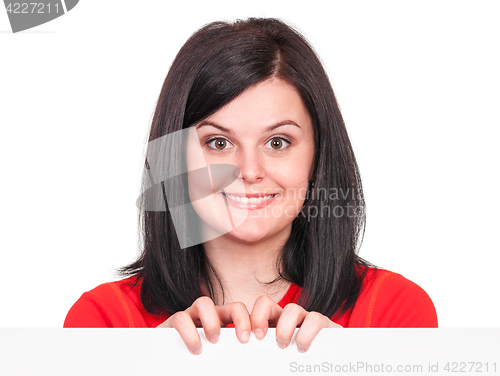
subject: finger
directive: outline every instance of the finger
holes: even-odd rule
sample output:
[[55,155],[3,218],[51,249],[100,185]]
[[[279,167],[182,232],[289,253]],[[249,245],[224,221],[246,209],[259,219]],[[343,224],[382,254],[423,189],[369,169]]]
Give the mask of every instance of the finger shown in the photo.
[[300,306],[294,303],[290,303],[285,306],[277,324],[276,329],[276,339],[279,347],[283,349],[288,346],[297,327],[300,326],[308,313]]
[[175,328],[180,335],[182,339],[189,351],[195,355],[199,355],[202,351],[202,345],[200,337],[195,325],[192,319],[190,314],[185,311],[180,311],[171,316],[171,317],[162,324],[163,327]]
[[220,328],[221,324],[214,302],[208,297],[204,296],[197,299],[186,311],[186,312],[190,314],[194,322],[199,321],[204,330],[205,336],[210,342],[215,343],[219,340],[220,334]]
[[219,317],[223,324],[226,325],[232,322],[235,326],[236,335],[240,342],[247,343],[249,339],[251,330],[250,316],[248,311],[245,305],[241,302],[236,302],[221,306],[216,307]]
[[252,310],[251,319],[251,325],[255,335],[259,339],[264,338],[267,333],[269,326],[276,326],[279,318],[283,310],[277,303],[270,298],[266,296],[260,296],[256,301]]
[[341,326],[333,322],[325,316],[317,312],[309,312],[304,319],[296,336],[296,340],[297,348],[299,352],[306,352],[310,347],[312,342],[322,328],[341,328]]

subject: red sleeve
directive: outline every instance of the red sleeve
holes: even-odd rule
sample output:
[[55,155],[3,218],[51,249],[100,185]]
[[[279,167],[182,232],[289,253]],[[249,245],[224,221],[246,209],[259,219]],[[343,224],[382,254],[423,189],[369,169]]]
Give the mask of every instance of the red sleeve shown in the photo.
[[117,294],[111,283],[107,283],[97,287],[90,291],[84,293],[71,308],[67,315],[64,323],[64,327],[131,327],[135,326],[130,310],[126,301]]
[[438,324],[436,311],[431,299],[423,289],[411,281],[398,274],[387,271],[380,270],[382,273],[377,276],[370,287],[364,303],[366,310],[366,327],[437,327]]

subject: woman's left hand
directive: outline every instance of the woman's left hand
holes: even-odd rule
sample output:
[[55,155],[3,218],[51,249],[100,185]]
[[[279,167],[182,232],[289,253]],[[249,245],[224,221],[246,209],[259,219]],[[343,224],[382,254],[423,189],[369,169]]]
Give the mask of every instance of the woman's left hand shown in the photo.
[[276,327],[276,338],[278,346],[283,349],[289,345],[296,328],[300,327],[295,339],[297,346],[298,352],[304,352],[308,350],[312,342],[321,329],[326,328],[343,328],[318,312],[309,312],[300,306],[294,303],[289,303],[283,308],[270,298],[266,296],[262,296],[257,299],[250,315],[252,328],[255,335],[258,339],[264,338],[267,333],[268,327]]

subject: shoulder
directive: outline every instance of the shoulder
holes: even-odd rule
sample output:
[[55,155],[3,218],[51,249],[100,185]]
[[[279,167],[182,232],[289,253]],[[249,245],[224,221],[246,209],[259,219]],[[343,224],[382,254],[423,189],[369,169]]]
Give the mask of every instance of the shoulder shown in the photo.
[[161,320],[147,313],[141,303],[140,294],[141,281],[134,276],[119,281],[104,283],[84,293],[72,306],[67,315],[64,323],[64,327],[139,327],[154,326],[155,322],[161,323]]
[[368,268],[362,283],[362,290],[351,315],[351,321],[359,326],[368,327],[437,327],[437,317],[434,305],[428,294],[417,284],[397,273],[382,269]]

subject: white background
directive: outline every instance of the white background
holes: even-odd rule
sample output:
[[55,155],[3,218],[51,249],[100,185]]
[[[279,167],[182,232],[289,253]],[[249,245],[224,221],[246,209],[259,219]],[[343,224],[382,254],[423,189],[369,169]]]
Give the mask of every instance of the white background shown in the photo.
[[499,199],[498,152],[500,87],[500,40],[499,6],[497,1],[376,1],[194,1],[82,1],[71,11],[59,19],[24,32],[12,34],[6,13],[0,10],[0,130],[1,206],[0,213],[2,286],[0,290],[0,327],[60,327],[69,308],[81,294],[99,284],[117,279],[116,269],[134,260],[137,254],[137,200],[148,129],[163,80],[179,48],[191,34],[207,22],[255,16],[279,17],[297,28],[308,38],[324,63],[339,101],[361,170],[367,202],[367,225],[361,256],[383,268],[398,272],[422,286],[434,301],[441,327],[500,327],[500,315],[498,271],[500,249],[497,238]]

